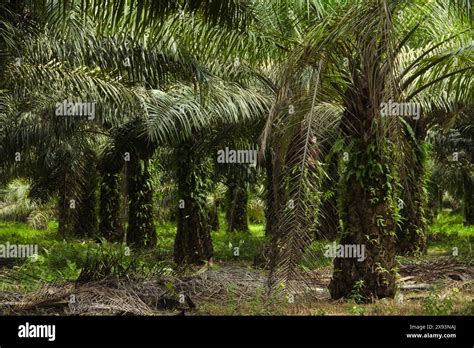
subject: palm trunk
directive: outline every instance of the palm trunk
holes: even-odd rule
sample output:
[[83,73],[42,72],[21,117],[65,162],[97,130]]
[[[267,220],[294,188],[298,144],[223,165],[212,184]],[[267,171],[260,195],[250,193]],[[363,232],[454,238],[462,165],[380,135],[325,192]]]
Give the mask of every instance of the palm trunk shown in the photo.
[[102,174],[102,181],[100,187],[100,201],[99,208],[100,222],[99,227],[100,235],[110,242],[123,241],[123,237],[124,232],[122,224],[120,222],[120,202],[119,179],[119,175],[116,173],[106,172]]
[[464,200],[464,205],[465,225],[474,225],[474,179],[466,169],[463,173]]
[[209,222],[212,231],[217,231],[220,229],[219,216],[219,203],[215,201],[209,210]]
[[206,202],[206,190],[200,164],[195,162],[198,160],[193,154],[191,141],[180,146],[177,152],[178,171],[177,175],[179,199],[180,199],[178,212],[177,231],[174,248],[174,259],[177,264],[199,264],[211,259],[213,254],[213,249],[208,218]]
[[443,192],[440,186],[437,182],[430,180],[428,186],[429,184],[428,205],[427,216],[427,220],[430,224],[434,222],[438,214],[441,210],[442,202],[442,196]]
[[97,198],[96,194],[97,184],[97,174],[95,170],[95,162],[91,162],[89,168],[89,173],[85,187],[81,197],[80,198],[77,214],[77,219],[75,222],[74,232],[76,236],[83,237],[91,237],[96,235],[97,229],[97,217],[96,210]]
[[74,215],[75,211],[74,212],[75,206],[73,209],[70,204],[71,200],[71,195],[70,188],[74,185],[69,181],[69,176],[66,171],[68,169],[64,169],[64,173],[62,178],[62,182],[58,194],[59,194],[58,205],[58,231],[60,236],[64,237],[70,234]]
[[58,232],[61,237],[65,237],[67,235],[68,225],[68,212],[69,206],[68,206],[64,191],[59,193],[59,198],[57,206],[58,216]]
[[226,221],[227,219],[227,232],[233,232],[235,231],[249,233],[249,229],[247,220],[247,213],[248,193],[243,180],[236,179],[238,180],[228,183]]
[[266,220],[265,231],[265,236],[271,236],[275,233],[276,216],[275,192],[274,185],[273,166],[272,157],[270,152],[268,152],[265,159],[265,164],[266,180],[265,178],[266,191],[265,220]]
[[368,134],[371,127],[363,124],[359,127],[361,136],[352,136],[352,146],[347,165],[342,175],[341,203],[342,237],[340,241],[341,248],[358,248],[366,250],[359,255],[337,255],[334,259],[334,271],[329,287],[331,297],[335,299],[352,296],[356,290],[360,300],[371,301],[376,298],[393,297],[396,290],[396,275],[395,262],[396,248],[394,212],[394,201],[392,189],[395,185],[391,179],[393,170],[390,166],[389,145],[381,139],[375,140],[375,134]]
[[156,232],[154,223],[153,208],[153,194],[150,179],[150,175],[148,166],[149,158],[141,159],[136,156],[132,156],[129,169],[130,172],[128,185],[129,189],[129,215],[127,231],[127,243],[139,247],[154,247],[156,244]]
[[[315,232],[315,240],[325,240],[334,241],[337,237],[339,233],[339,218],[337,208],[337,194],[335,191],[334,194],[328,198],[325,199],[322,203],[320,214],[318,219],[320,223]],[[338,180],[338,160],[336,156],[333,156],[329,164],[328,173],[330,178],[326,180],[324,188],[325,193],[329,190],[335,190],[335,187]]]
[[129,163],[125,162],[124,166],[122,171],[121,180],[122,189],[121,189],[123,200],[119,214],[119,218],[121,221],[121,225],[123,226],[127,226],[129,215],[129,184],[130,180],[129,173]]
[[409,163],[408,176],[402,192],[403,207],[400,211],[402,218],[397,233],[398,238],[397,249],[398,253],[403,254],[425,254],[427,249],[427,243],[425,230],[426,228],[426,213],[428,209],[428,200],[426,188],[428,179],[426,173],[426,154],[421,146],[413,143],[415,160]]
[[274,177],[274,165],[270,151],[268,151],[265,157],[264,167],[266,176],[265,181],[265,235],[269,240],[255,253],[253,260],[253,266],[256,267],[268,268],[270,265],[270,259],[272,254],[271,239],[275,236],[277,227],[277,219],[278,215],[277,210],[277,199],[276,195],[278,191],[276,184],[278,178]]

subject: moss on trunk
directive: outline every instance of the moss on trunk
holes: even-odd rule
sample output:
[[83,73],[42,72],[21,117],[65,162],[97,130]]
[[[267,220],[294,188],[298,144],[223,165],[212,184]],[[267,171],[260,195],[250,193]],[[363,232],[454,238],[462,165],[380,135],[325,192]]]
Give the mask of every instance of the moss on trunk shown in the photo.
[[177,171],[178,193],[179,196],[177,222],[177,231],[174,248],[174,259],[177,264],[199,264],[207,261],[211,259],[213,254],[213,247],[210,233],[211,229],[208,217],[208,211],[206,202],[207,194],[205,179],[205,171],[200,162],[198,157],[193,154],[191,141],[184,144],[181,144],[177,152],[177,159],[178,167]]

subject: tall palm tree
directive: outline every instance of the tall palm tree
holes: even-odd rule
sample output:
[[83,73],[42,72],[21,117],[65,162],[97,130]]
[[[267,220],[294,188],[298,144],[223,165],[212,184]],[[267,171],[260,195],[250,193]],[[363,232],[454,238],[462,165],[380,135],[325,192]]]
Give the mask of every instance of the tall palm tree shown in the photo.
[[[469,7],[463,9],[463,5],[469,6],[469,3],[455,2],[447,6],[441,3],[434,6],[435,13],[446,13],[442,16],[432,16],[421,22],[417,30],[418,43],[405,49],[399,54],[402,70],[408,69],[413,62],[413,53],[431,55],[434,51],[447,53],[439,56],[440,60],[449,61],[449,64],[440,64],[431,71],[437,76],[442,70],[447,76],[438,81],[436,76],[433,84],[422,87],[430,78],[430,72],[425,77],[413,81],[408,94],[413,102],[418,103],[421,107],[422,113],[419,119],[407,118],[403,126],[405,139],[400,146],[404,157],[400,170],[401,184],[403,188],[400,198],[404,208],[400,210],[401,218],[397,233],[398,240],[397,247],[399,253],[418,253],[426,252],[426,226],[428,215],[428,183],[430,174],[428,169],[429,147],[426,141],[427,134],[433,129],[448,129],[472,102],[474,90],[472,86],[472,56],[469,52],[470,48],[466,43],[472,35],[471,24],[473,18],[468,16],[473,12]],[[433,27],[440,28],[433,32]],[[432,45],[436,41],[440,45]],[[436,61],[431,63],[436,66]],[[451,54],[455,55],[453,60]],[[421,91],[416,91],[423,87]]]
[[448,131],[439,130],[430,132],[428,138],[429,143],[432,147],[432,151],[434,155],[434,163],[432,171],[434,172],[434,178],[438,187],[441,192],[447,191],[454,197],[462,201],[465,225],[473,225],[473,159],[472,150],[474,145],[473,139],[472,114],[472,107],[458,119],[453,128]]
[[[206,179],[209,175],[206,163],[210,149],[214,148],[213,136],[208,145],[209,132],[245,121],[260,118],[267,111],[268,98],[258,90],[244,88],[234,83],[229,83],[215,77],[208,81],[205,92],[200,96],[195,94],[193,86],[181,85],[170,91],[166,94],[162,93],[155,104],[150,104],[150,118],[143,125],[143,135],[147,137],[153,142],[171,146],[176,149],[178,196],[180,200],[178,212],[178,226],[175,244],[175,260],[178,264],[189,263],[199,263],[210,259],[212,255],[212,245],[210,241],[210,230],[206,205],[207,192]],[[163,133],[174,123],[177,132],[175,138],[163,137]],[[230,109],[227,105],[234,105]]]
[[[283,74],[281,86],[266,135],[267,140],[279,113],[293,128],[276,137],[287,141],[273,147],[287,150],[283,153],[294,154],[284,162],[288,168],[295,159],[300,165],[300,170],[293,170],[295,181],[301,188],[291,193],[283,201],[286,205],[290,200],[297,209],[283,209],[278,227],[280,237],[276,239],[273,265],[276,280],[298,278],[296,268],[310,240],[306,232],[311,220],[305,219],[309,198],[302,196],[306,189],[319,191],[322,180],[321,150],[327,142],[328,131],[335,126],[340,128],[346,160],[341,163],[341,175],[338,192],[342,235],[340,243],[344,245],[365,245],[366,254],[361,263],[355,258],[335,258],[334,272],[330,287],[331,295],[335,298],[351,295],[356,283],[360,284],[363,297],[367,300],[380,297],[392,297],[395,292],[395,274],[396,227],[400,217],[397,204],[399,179],[397,173],[397,146],[400,142],[401,118],[381,116],[382,103],[392,100],[399,102],[411,102],[425,90],[446,80],[452,81],[445,86],[453,90],[464,89],[467,79],[453,77],[472,75],[472,66],[457,68],[451,65],[455,56],[468,57],[457,39],[465,28],[453,28],[453,37],[439,44],[419,28],[420,17],[430,24],[442,16],[454,4],[444,1],[410,3],[389,0],[378,1],[354,2],[331,13],[312,29]],[[311,94],[302,89],[294,94],[294,76],[307,76],[313,70],[313,86]],[[422,39],[426,42],[422,51],[401,62],[400,54]],[[321,108],[324,102],[334,105],[330,118],[333,122],[325,122],[329,108]],[[296,113],[289,117],[287,105],[293,103]],[[313,209],[320,209],[319,200],[313,200]],[[292,142],[296,142],[296,151],[291,149]],[[301,127],[306,136],[299,136]]]

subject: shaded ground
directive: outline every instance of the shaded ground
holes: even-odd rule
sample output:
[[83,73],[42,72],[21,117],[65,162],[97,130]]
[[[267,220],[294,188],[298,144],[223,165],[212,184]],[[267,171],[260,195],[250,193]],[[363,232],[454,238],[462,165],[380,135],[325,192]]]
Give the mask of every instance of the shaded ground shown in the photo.
[[[276,284],[274,293],[269,294],[267,285],[268,271],[251,267],[253,258],[265,242],[263,225],[251,226],[251,234],[227,234],[224,229],[212,233],[216,260],[213,266],[190,269],[178,276],[171,261],[175,232],[174,225],[163,225],[157,228],[159,246],[156,250],[133,252],[132,257],[125,256],[123,246],[116,244],[102,244],[92,240],[62,239],[56,235],[57,226],[53,224],[45,231],[38,231],[21,224],[0,223],[0,243],[37,244],[41,250],[37,261],[0,258],[0,315],[27,314],[80,315],[262,315],[448,315],[474,315],[474,264],[471,240],[474,235],[474,227],[464,227],[461,216],[442,213],[428,231],[428,255],[421,257],[398,257],[400,278],[395,299],[383,299],[371,304],[359,304],[356,296],[345,300],[331,301],[327,288],[332,274],[331,260],[323,256],[324,242],[314,242],[311,246],[321,257],[302,265],[303,277],[292,283],[291,297],[281,284]],[[233,253],[235,245],[240,247],[240,254],[237,258]]]
[[0,313],[9,315],[22,314],[93,315],[191,315],[214,314],[411,314],[430,312],[426,314],[444,314],[444,311],[462,314],[473,314],[474,284],[474,265],[450,257],[429,257],[401,264],[399,290],[396,299],[385,299],[369,305],[359,305],[350,300],[331,301],[327,289],[332,271],[328,266],[312,272],[307,276],[313,280],[305,293],[296,294],[291,301],[283,291],[276,290],[272,295],[268,295],[266,272],[254,269],[244,263],[226,263],[216,267],[198,269],[192,274],[184,276],[160,276],[149,279],[114,279],[81,283],[70,282],[59,284],[42,285],[39,290],[22,295],[6,292],[0,294]]

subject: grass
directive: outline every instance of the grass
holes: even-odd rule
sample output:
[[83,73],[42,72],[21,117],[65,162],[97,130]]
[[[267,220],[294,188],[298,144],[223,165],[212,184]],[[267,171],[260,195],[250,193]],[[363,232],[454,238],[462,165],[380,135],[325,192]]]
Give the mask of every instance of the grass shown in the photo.
[[209,303],[205,303],[200,306],[201,313],[208,315],[284,315],[290,310],[291,304],[289,303],[285,294],[281,292],[276,292],[269,296],[268,297],[264,289],[257,289],[253,295],[249,300],[243,301],[239,300],[238,295],[232,292],[232,283],[229,287],[231,294],[229,299],[225,304],[213,302]]
[[468,226],[464,225],[464,219],[462,215],[458,214],[450,214],[450,209],[446,209],[439,213],[435,222],[428,229],[428,233],[435,233],[456,234],[460,236],[466,236],[474,237],[474,226]]
[[474,226],[464,226],[462,215],[454,214],[450,214],[449,210],[443,210],[437,217],[435,221],[428,229],[428,255],[451,255],[466,258],[471,258],[473,253],[474,230]]
[[405,299],[402,303],[397,299],[382,299],[374,303],[360,304],[351,299],[343,301],[332,301],[325,299],[317,299],[313,298],[298,300],[290,304],[284,296],[276,295],[269,299],[257,292],[250,301],[244,303],[231,300],[226,303],[207,303],[202,305],[201,309],[204,314],[217,315],[312,315],[316,316],[331,315],[358,316],[366,316],[379,315],[383,316],[404,315],[465,315],[470,316],[474,315],[474,302],[471,295],[467,297],[456,288],[449,288],[446,294],[431,291],[422,297],[417,292],[409,292],[404,294]]
[[[11,274],[22,275],[17,280],[0,282],[0,291],[26,292],[34,290],[39,283],[29,281],[28,276],[48,282],[77,280],[82,271],[84,277],[91,280],[96,280],[107,275],[152,274],[155,270],[172,269],[172,256],[176,227],[174,223],[157,223],[158,246],[153,250],[145,251],[132,251],[130,257],[125,255],[124,246],[116,243],[98,243],[93,240],[80,240],[72,238],[60,238],[57,234],[57,222],[53,221],[48,224],[48,229],[42,231],[34,230],[25,224],[0,222],[0,244],[38,244],[40,254],[36,261],[29,259],[17,259],[11,268],[0,268],[0,276]],[[474,305],[472,292],[446,285],[422,294],[416,293],[404,293],[404,303],[400,303],[395,299],[384,299],[372,304],[359,304],[353,298],[346,301],[312,300],[308,302],[290,304],[281,297],[267,298],[266,294],[257,292],[252,300],[243,304],[236,299],[231,298],[225,303],[203,303],[200,307],[201,314],[216,314],[275,315],[275,314],[334,315],[446,315],[452,314],[474,315]],[[249,224],[250,233],[226,233],[224,217],[220,216],[220,230],[212,232],[214,251],[215,267],[222,263],[237,262],[244,267],[250,267],[254,256],[262,247],[266,241],[263,224]],[[458,248],[459,256],[468,260],[472,259],[472,250],[471,241],[474,237],[474,226],[464,226],[462,216],[443,211],[428,229],[428,256],[452,255],[454,246]],[[302,261],[302,268],[307,270],[320,269],[331,267],[331,259],[324,257],[323,252],[325,242],[315,241],[310,246],[314,255],[322,256]]]
[[11,284],[7,282],[2,282],[0,289],[5,290],[12,287],[20,288],[24,286],[26,291],[37,286],[42,281],[48,282],[63,281],[73,281],[77,279],[85,266],[103,268],[103,276],[110,274],[110,269],[104,266],[104,261],[108,256],[108,261],[116,262],[113,271],[128,270],[132,264],[134,270],[151,270],[164,263],[158,250],[148,251],[131,251],[127,256],[124,250],[124,246],[118,243],[98,243],[93,240],[80,240],[72,238],[60,238],[57,234],[57,224],[53,222],[47,230],[43,231],[34,230],[27,225],[18,223],[12,224],[0,223],[0,244],[38,244],[39,257],[24,259],[15,259],[11,272],[20,276],[25,284]]
[[244,260],[251,261],[256,254],[261,250],[266,240],[264,236],[258,234],[260,233],[259,226],[254,226],[250,229],[250,233],[242,233],[238,232],[228,233],[221,228],[220,230],[212,233],[212,237],[214,248],[214,256],[216,260],[228,261],[233,260]]
[[[260,250],[265,242],[265,232],[263,224],[249,224],[249,233],[238,233],[240,232],[228,233],[225,229],[225,219],[223,214],[219,214],[219,222],[220,229],[211,233],[214,249],[214,258],[221,261],[240,260],[244,260],[251,261],[256,253]],[[156,226],[157,234],[157,244],[158,252],[164,256],[171,257],[173,252],[174,239],[176,234],[176,224],[169,222],[161,222]]]
[[53,239],[56,232],[54,228],[49,229],[49,226],[47,230],[37,230],[33,229],[26,224],[20,223],[14,223],[0,222],[0,241],[10,241],[10,243],[27,244],[33,243],[40,240],[48,240]]
[[[56,221],[50,221],[47,230],[36,230],[23,223],[12,223],[0,222],[0,244],[34,244],[38,245],[39,256],[35,259],[15,259],[13,267],[9,272],[21,274],[24,284],[12,284],[5,282],[0,285],[0,290],[14,289],[30,291],[40,282],[32,282],[28,280],[34,279],[48,282],[76,280],[85,268],[86,277],[96,279],[114,272],[122,276],[124,272],[133,273],[148,273],[158,269],[168,268],[172,267],[172,256],[176,227],[175,223],[157,223],[157,247],[153,250],[138,251],[132,250],[130,256],[125,255],[124,246],[118,243],[98,243],[93,240],[80,240],[73,238],[62,238],[57,235],[58,225]],[[215,259],[222,262],[233,261],[251,261],[256,252],[262,247],[265,241],[263,225],[250,224],[250,233],[229,233],[225,231],[224,217],[221,215],[221,229],[212,233]]]

